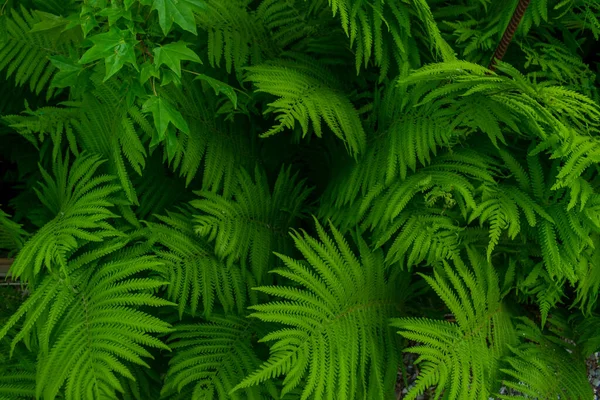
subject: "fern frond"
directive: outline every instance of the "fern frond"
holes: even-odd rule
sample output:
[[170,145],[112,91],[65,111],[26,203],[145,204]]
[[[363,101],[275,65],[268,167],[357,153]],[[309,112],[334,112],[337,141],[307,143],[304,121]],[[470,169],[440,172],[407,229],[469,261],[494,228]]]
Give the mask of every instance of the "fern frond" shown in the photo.
[[577,336],[577,344],[581,347],[581,351],[584,356],[590,355],[596,352],[600,351],[600,317],[595,315],[593,316],[589,316],[583,319],[575,326],[574,330]]
[[119,190],[119,186],[113,184],[114,177],[96,174],[102,162],[98,156],[82,154],[70,166],[68,155],[63,162],[55,163],[54,177],[42,169],[44,180],[39,191],[36,189],[39,199],[51,213],[55,217],[34,234],[24,245],[16,257],[11,269],[12,276],[29,280],[39,274],[43,266],[52,271],[57,269],[63,273],[66,271],[67,259],[71,253],[89,241],[101,241],[109,237],[119,236],[119,232],[109,225],[108,220],[117,216],[108,209],[113,205],[110,200],[110,196]]
[[290,246],[287,237],[287,232],[302,212],[301,208],[310,191],[304,186],[304,182],[297,180],[297,175],[292,175],[289,168],[281,170],[271,193],[265,173],[256,166],[254,179],[244,170],[240,170],[237,175],[237,183],[231,196],[223,196],[207,191],[194,192],[202,198],[189,203],[202,214],[195,214],[194,221],[196,232],[214,244],[215,254],[221,259],[226,259],[228,265],[235,264],[241,265],[242,269],[252,271],[255,281],[260,283],[265,278],[265,274],[272,261],[272,251],[287,251]]
[[413,36],[414,27],[418,26],[417,22],[423,26],[423,36],[437,57],[445,61],[454,60],[454,54],[452,49],[442,36],[428,4],[425,0],[414,0],[410,2],[393,2],[377,1],[367,4],[357,0],[327,0],[335,17],[338,13],[341,21],[341,25],[350,40],[350,46],[355,47],[356,61],[356,68],[358,72],[362,63],[365,67],[373,58],[376,65],[381,67],[384,77],[393,61],[399,64],[408,59],[410,50],[415,46]]
[[[58,25],[49,30],[31,32],[34,26],[44,21],[43,13],[38,13],[21,7],[19,11],[10,9],[10,18],[7,18],[6,25],[7,36],[4,41],[0,41],[0,71],[6,70],[6,77],[14,77],[16,85],[23,85],[29,82],[30,90],[38,94],[44,89],[57,70],[47,58],[52,55],[61,54],[68,55],[69,49],[73,43],[79,41],[80,37],[75,30],[63,32],[61,28],[67,25],[67,19],[62,26]],[[53,92],[51,89],[46,97],[51,97]]]
[[205,322],[198,324],[180,324],[175,326],[175,332],[169,336],[169,346],[174,350],[174,355],[169,364],[163,389],[163,395],[178,392],[187,396],[191,399],[260,399],[265,391],[265,387],[248,387],[241,391],[231,393],[232,388],[239,382],[239,377],[247,375],[259,366],[261,361],[255,352],[253,340],[253,324],[245,319],[229,315],[214,315]]
[[375,227],[384,228],[385,223],[392,223],[395,219],[419,193],[434,195],[437,192],[444,193],[444,197],[452,197],[456,202],[457,198],[467,208],[475,208],[474,192],[475,188],[470,179],[493,182],[493,175],[483,167],[485,160],[472,153],[467,152],[463,156],[459,153],[445,157],[441,156],[437,157],[437,162],[420,169],[405,180],[396,180],[386,185],[380,184],[373,188],[362,200],[360,206],[359,216],[365,216],[365,225]]
[[[510,377],[502,382],[505,386],[533,398],[565,398],[577,400],[589,399],[593,397],[592,389],[587,379],[586,366],[582,359],[577,359],[568,348],[568,344],[564,342],[560,345],[557,338],[546,336],[540,330],[532,321],[525,318],[520,318],[520,323],[517,327],[519,335],[523,341],[519,346],[511,346],[512,355],[506,358],[507,368],[501,370]],[[504,395],[498,395],[502,399],[510,399],[511,397]]]
[[261,62],[266,58],[270,58],[277,54],[264,26],[247,7],[248,2],[244,0],[236,0],[225,2],[214,0],[209,0],[204,5],[203,12],[197,14],[196,20],[200,28],[206,31],[208,36],[208,59],[212,66],[220,66],[223,60],[226,70],[229,74],[235,66],[236,71],[250,64],[256,64]]
[[10,253],[20,250],[24,244],[28,235],[26,231],[23,230],[21,225],[16,223],[10,219],[8,214],[1,210],[0,211],[0,249],[6,250]]
[[2,119],[12,128],[36,146],[44,142],[46,135],[49,135],[53,144],[52,153],[52,158],[55,162],[62,149],[63,139],[66,139],[70,150],[75,155],[79,154],[78,146],[73,127],[77,116],[77,109],[74,107],[43,107],[36,110],[26,110],[20,115],[11,115],[3,116]]
[[237,265],[226,266],[214,255],[212,246],[202,238],[195,234],[190,213],[168,213],[167,216],[156,216],[161,223],[148,223],[150,240],[161,246],[155,252],[165,265],[166,277],[170,283],[168,289],[168,297],[179,304],[179,315],[181,319],[186,306],[190,305],[192,316],[197,310],[201,299],[203,313],[209,317],[213,310],[216,298],[225,311],[229,312],[235,308],[240,314],[246,300],[246,284],[242,278],[242,273]]
[[446,398],[464,400],[486,398],[496,390],[499,362],[508,350],[507,345],[513,344],[516,338],[510,315],[501,299],[498,281],[495,271],[482,257],[471,252],[470,256],[472,268],[468,268],[460,259],[456,258],[453,267],[445,261],[443,270],[434,272],[434,277],[422,276],[444,302],[456,320],[456,323],[425,319],[405,318],[393,320],[392,326],[400,329],[399,334],[406,338],[424,344],[405,350],[419,355],[418,362],[421,372],[417,378],[416,384],[407,394],[406,399],[415,399],[428,387],[436,385],[438,391],[445,391]]
[[184,80],[184,87],[180,89],[170,86],[160,92],[172,101],[178,107],[190,128],[191,135],[179,135],[171,165],[172,169],[179,169],[181,176],[185,177],[185,183],[189,186],[197,175],[202,175],[202,189],[216,192],[222,189],[225,195],[229,195],[235,183],[237,167],[251,168],[257,157],[252,151],[252,147],[248,138],[238,134],[237,129],[240,129],[240,120],[224,121],[214,116],[219,113],[217,100],[213,93],[207,93],[195,82]]
[[161,270],[161,264],[151,257],[127,251],[114,255],[114,261],[98,263],[97,259],[103,255],[104,251],[96,251],[95,257],[92,253],[85,254],[79,259],[74,259],[64,268],[64,273],[70,277],[69,282],[53,272],[45,277],[0,332],[0,339],[20,320],[25,317],[23,326],[12,340],[12,347],[36,330],[39,339],[40,351],[36,377],[36,397],[54,398],[62,388],[66,399],[114,397],[114,393],[124,391],[117,378],[117,374],[134,379],[124,362],[131,362],[144,366],[148,366],[142,358],[153,357],[147,348],[170,349],[149,333],[166,333],[170,331],[170,325],[138,309],[140,307],[160,307],[174,304],[153,295],[152,290],[162,287],[165,283],[143,275]]
[[569,29],[590,30],[597,41],[600,36],[600,2],[597,0],[563,0],[556,5],[555,8],[560,11],[563,17],[561,20]]
[[393,263],[397,262],[408,267],[416,265],[424,261],[432,265],[444,259],[451,259],[459,255],[459,235],[462,228],[456,225],[455,221],[451,218],[435,212],[420,212],[411,210],[404,212],[390,225],[388,230],[380,233],[376,232],[374,236],[376,247],[380,247],[395,235],[394,239],[386,255],[386,261]]
[[[527,59],[524,67],[531,71],[529,74],[533,74],[539,78],[544,78],[561,84],[580,88],[584,88],[586,83],[591,79],[593,82],[593,73],[580,57],[573,53],[566,44],[552,37],[544,37],[544,41],[533,43],[524,42],[520,44],[521,49],[525,52]],[[540,70],[533,70],[535,66]]]
[[488,260],[491,260],[492,252],[499,241],[503,231],[506,230],[510,239],[514,239],[521,231],[521,211],[528,224],[532,227],[536,226],[537,222],[537,216],[544,218],[550,223],[555,223],[551,216],[542,206],[537,203],[525,192],[510,186],[499,185],[496,187],[491,187],[483,186],[481,201],[470,216],[469,222],[479,217],[480,225],[488,221],[490,225],[489,235],[490,240],[487,252]]
[[303,136],[308,135],[310,123],[317,137],[322,137],[322,119],[336,136],[342,140],[347,148],[349,153],[354,156],[364,151],[366,144],[366,136],[357,112],[352,104],[341,90],[329,84],[334,81],[330,72],[319,66],[314,62],[304,62],[278,61],[247,68],[248,72],[247,79],[255,84],[257,92],[265,92],[278,97],[276,101],[269,103],[267,112],[277,113],[276,120],[279,122],[261,136],[266,137],[280,132],[286,128],[293,130],[297,121],[302,128]]
[[94,77],[97,88],[90,94],[86,94],[81,105],[82,112],[75,123],[78,140],[84,150],[100,154],[110,161],[110,172],[118,178],[129,202],[138,205],[138,200],[131,180],[129,167],[140,176],[145,166],[146,150],[145,145],[150,136],[151,128],[147,120],[141,114],[140,109],[136,106],[127,106],[117,84],[100,84],[101,74]]
[[579,307],[585,315],[591,315],[597,305],[600,291],[600,269],[595,267],[600,260],[600,239],[596,233],[590,235],[593,242],[593,247],[586,249],[587,254],[580,258],[575,268],[577,276],[576,296],[573,305]]
[[[270,286],[258,288],[261,292],[284,299],[250,307],[255,311],[251,316],[266,322],[276,322],[287,326],[262,337],[262,342],[273,342],[269,359],[234,388],[234,391],[253,386],[280,375],[286,375],[283,383],[282,396],[301,384],[303,388],[301,398],[385,398],[392,393],[397,371],[397,343],[387,326],[387,319],[395,314],[408,290],[407,281],[395,281],[386,272],[382,252],[371,252],[362,239],[358,239],[359,254],[354,252],[338,230],[331,226],[332,237],[317,223],[318,240],[306,234],[294,233],[293,237],[297,247],[306,259],[307,263],[278,254],[288,268],[273,271],[300,286]],[[398,291],[398,284],[406,288]]]
[[8,356],[10,349],[8,338],[4,338],[0,343],[0,373],[0,400],[22,400],[35,398],[36,378],[36,363],[33,354],[22,346],[18,346],[15,350],[15,355],[11,360]]
[[[455,105],[458,112],[464,112],[464,118],[470,118],[472,124],[488,134],[493,142],[498,134],[493,133],[497,128],[491,129],[490,123],[503,123],[519,134],[521,130],[515,125],[516,117],[520,116],[529,120],[528,130],[532,136],[547,139],[547,130],[562,140],[569,139],[572,129],[598,132],[600,108],[590,99],[569,89],[557,86],[535,84],[513,67],[505,63],[498,63],[498,69],[503,75],[497,75],[478,65],[462,61],[453,62],[427,65],[401,80],[402,84],[411,84],[439,82],[444,84],[424,94],[421,102],[425,104],[440,98],[448,99],[449,95],[459,102]],[[483,118],[477,114],[481,109],[477,104],[482,102],[488,110]],[[463,111],[459,111],[461,107],[465,107]]]
[[72,153],[78,155],[81,150],[101,155],[109,161],[109,172],[117,176],[130,203],[136,204],[138,200],[131,181],[129,167],[140,176],[145,166],[146,151],[145,144],[150,135],[151,127],[137,106],[127,107],[116,83],[101,83],[101,74],[92,78],[96,86],[91,92],[84,95],[80,102],[70,102],[64,107],[43,107],[34,111],[28,110],[19,116],[12,115],[3,118],[8,124],[37,146],[45,139],[45,135],[49,135],[53,145],[52,153],[54,161],[63,147],[62,143],[65,138]]

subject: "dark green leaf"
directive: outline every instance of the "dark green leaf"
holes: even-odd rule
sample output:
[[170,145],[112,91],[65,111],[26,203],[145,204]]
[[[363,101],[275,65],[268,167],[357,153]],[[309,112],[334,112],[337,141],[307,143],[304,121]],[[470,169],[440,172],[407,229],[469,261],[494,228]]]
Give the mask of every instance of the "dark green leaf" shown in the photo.
[[134,39],[129,31],[121,30],[117,28],[113,28],[108,32],[90,37],[89,40],[95,45],[85,52],[79,61],[80,64],[85,64],[100,59],[105,59],[106,69],[105,81],[116,73],[127,63],[132,64],[138,70],[134,49],[138,41]]
[[1,16],[0,14],[0,44],[4,43],[6,42],[8,37],[7,32],[7,19],[6,14],[2,14]]
[[60,27],[66,26],[70,22],[65,18],[41,11],[37,11],[38,16],[43,20],[35,24],[30,31],[30,33],[40,32],[54,29]]
[[174,23],[180,26],[181,28],[194,34],[197,33],[195,20],[193,13],[194,10],[202,10],[205,6],[205,2],[198,0],[153,0],[152,9],[157,10],[159,18],[159,23],[165,35],[169,33]]
[[50,56],[49,59],[53,65],[59,69],[59,71],[55,76],[52,82],[52,86],[55,87],[62,88],[74,86],[80,73],[83,71],[83,67],[79,64],[74,61],[63,56]]
[[165,70],[163,71],[162,72],[162,77],[161,86],[166,86],[172,83],[177,87],[181,87],[181,79],[177,74],[170,70]]
[[113,3],[113,7],[106,8],[100,11],[97,15],[104,16],[108,18],[109,23],[110,27],[120,20],[119,19],[123,18],[127,20],[131,20],[132,18],[131,11],[122,8]]
[[201,63],[200,59],[195,52],[188,48],[186,43],[181,41],[170,43],[164,46],[158,47],[153,50],[155,57],[154,62],[158,68],[164,64],[177,74],[177,76],[181,77],[181,61],[187,60]]
[[190,133],[187,123],[182,116],[180,112],[176,109],[166,100],[157,96],[152,96],[143,104],[142,111],[146,113],[151,112],[153,116],[154,121],[160,140],[164,139],[170,122],[177,128],[186,134]]
[[142,65],[140,75],[140,83],[143,84],[148,81],[151,77],[160,78],[160,75],[156,69],[155,65],[147,61],[143,64]]
[[237,95],[233,87],[223,82],[213,78],[204,74],[199,74],[194,80],[200,80],[204,81],[208,84],[214,89],[216,94],[222,93],[230,99],[233,104],[235,110],[237,107]]

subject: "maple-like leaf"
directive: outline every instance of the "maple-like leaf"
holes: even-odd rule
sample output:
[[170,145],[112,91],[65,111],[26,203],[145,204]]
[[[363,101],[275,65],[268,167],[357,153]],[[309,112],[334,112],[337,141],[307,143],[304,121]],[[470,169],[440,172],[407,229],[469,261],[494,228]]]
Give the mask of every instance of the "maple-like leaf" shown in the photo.
[[90,37],[89,39],[94,45],[83,54],[79,61],[80,64],[86,64],[99,59],[105,59],[106,70],[105,81],[118,72],[123,67],[125,63],[130,63],[138,70],[134,48],[138,42],[133,37],[131,32],[113,27],[107,32]]
[[154,61],[157,67],[157,68],[164,64],[181,77],[181,61],[187,60],[201,63],[201,60],[195,52],[188,48],[186,43],[182,41],[171,43],[158,47],[153,50],[155,57]]
[[[205,3],[200,0],[152,0],[152,10],[157,10],[159,19],[159,23],[164,34],[167,35],[171,29],[174,22],[183,29],[197,35],[196,26],[193,11],[199,11],[205,8]],[[142,0],[142,4],[149,4],[149,0]]]
[[164,139],[170,122],[178,129],[184,133],[189,134],[189,127],[179,111],[174,107],[167,100],[157,96],[152,96],[142,105],[142,111],[146,113],[151,112],[153,116],[154,122],[158,133],[158,137],[160,140]]

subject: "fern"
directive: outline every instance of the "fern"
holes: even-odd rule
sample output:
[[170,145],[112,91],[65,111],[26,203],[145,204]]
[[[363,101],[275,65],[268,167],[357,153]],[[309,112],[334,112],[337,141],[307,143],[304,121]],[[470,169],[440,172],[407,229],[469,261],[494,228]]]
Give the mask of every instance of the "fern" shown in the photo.
[[171,162],[172,169],[179,169],[181,176],[185,177],[185,185],[190,185],[199,172],[201,176],[203,189],[215,192],[221,189],[228,195],[235,184],[236,167],[242,166],[248,168],[252,167],[256,158],[256,154],[249,150],[251,142],[233,130],[236,125],[228,121],[215,120],[214,115],[219,112],[219,104],[214,96],[203,91],[196,82],[184,81],[186,85],[185,90],[165,89],[165,95],[169,98],[178,106],[191,129],[191,135],[179,135],[177,143]]
[[41,272],[43,266],[51,271],[58,269],[62,274],[67,274],[67,260],[71,253],[89,241],[101,241],[107,238],[118,236],[118,232],[107,221],[117,216],[107,208],[113,205],[107,198],[120,188],[112,183],[113,177],[106,175],[94,175],[102,163],[99,157],[83,154],[74,161],[73,165],[69,166],[69,157],[55,165],[54,178],[42,168],[44,179],[40,191],[36,191],[41,201],[54,217],[48,222],[25,243],[11,267],[11,274],[29,281]]
[[26,115],[7,115],[2,118],[9,126],[17,131],[35,146],[40,146],[46,139],[46,135],[49,135],[53,145],[52,150],[52,157],[54,162],[62,150],[63,138],[67,140],[70,149],[73,154],[78,155],[79,151],[76,138],[74,132],[74,123],[77,116],[76,109],[65,107],[43,107],[36,110],[28,110],[22,113]]
[[4,339],[1,346],[3,355],[0,360],[2,361],[0,369],[2,372],[2,377],[0,377],[0,399],[5,400],[13,400],[30,399],[35,397],[36,373],[35,371],[36,365],[35,359],[24,348],[24,346],[19,346],[16,352],[16,357],[9,359],[8,354],[11,348],[8,344],[8,340]]
[[331,225],[332,239],[317,222],[318,241],[307,234],[293,233],[293,240],[309,264],[279,254],[288,268],[273,271],[301,286],[270,286],[258,288],[261,292],[286,299],[250,307],[255,311],[251,316],[267,322],[281,323],[288,326],[270,333],[260,340],[264,342],[273,342],[269,359],[239,384],[233,391],[249,387],[285,373],[282,396],[303,382],[302,398],[353,398],[357,397],[382,398],[389,396],[390,379],[395,381],[398,359],[396,352],[397,343],[386,325],[387,318],[396,314],[402,300],[408,293],[397,290],[395,279],[386,273],[381,252],[371,252],[362,239],[358,239],[359,254],[354,253],[339,231]]
[[[598,349],[600,218],[600,115],[597,61],[600,9],[598,0],[519,1],[447,0],[114,0],[0,0],[0,111],[0,257],[12,265],[0,293],[0,399],[316,399],[387,399],[428,397],[449,400],[501,398],[590,398],[583,360]],[[418,375],[406,374],[401,352],[415,352]]]
[[418,361],[421,371],[414,386],[407,395],[406,399],[414,399],[428,387],[437,385],[438,390],[445,390],[448,399],[474,399],[486,397],[495,391],[498,364],[507,351],[507,346],[514,343],[516,338],[510,313],[502,302],[500,294],[498,279],[492,267],[476,254],[470,253],[472,268],[467,267],[460,259],[456,258],[453,267],[445,261],[443,270],[435,271],[434,277],[422,276],[444,302],[456,320],[456,323],[426,319],[405,318],[393,320],[392,326],[400,329],[399,333],[405,338],[424,344],[408,348],[407,351],[420,355]]
[[401,3],[378,1],[367,5],[359,1],[349,0],[329,0],[328,2],[334,15],[339,14],[342,27],[350,39],[351,45],[356,44],[356,66],[358,71],[361,63],[367,64],[371,59],[373,54],[377,65],[381,66],[384,76],[389,68],[392,58],[400,64],[400,60],[406,60],[409,50],[408,45],[411,35],[411,27],[415,19],[422,23],[425,32],[425,36],[430,43],[430,46],[439,57],[446,61],[454,59],[454,53],[439,31],[427,2],[422,0],[415,0],[410,2],[412,7]]
[[1,210],[0,211],[0,249],[8,250],[10,252],[17,251],[21,249],[27,237],[27,233],[22,229],[21,225],[16,223],[10,219],[8,214]]
[[212,247],[206,242],[195,234],[189,213],[168,213],[168,216],[158,216],[160,223],[148,223],[151,241],[161,246],[155,252],[165,264],[166,278],[170,283],[168,290],[169,298],[179,303],[179,318],[189,304],[192,315],[197,311],[200,299],[202,300],[202,308],[207,317],[211,314],[217,298],[225,311],[230,311],[235,308],[240,314],[246,300],[245,285],[238,265],[226,266],[214,255]]
[[585,355],[591,354],[598,351],[600,348],[600,337],[598,327],[600,324],[600,318],[596,316],[591,316],[576,324],[575,329],[574,329],[578,337],[578,344],[581,348],[581,352]]
[[310,122],[315,133],[318,137],[322,136],[322,118],[333,133],[344,142],[350,154],[355,155],[364,151],[366,143],[366,135],[354,107],[339,89],[330,86],[325,78],[331,75],[327,71],[309,62],[299,62],[280,61],[248,68],[249,73],[247,79],[255,84],[258,92],[264,92],[280,97],[270,104],[266,112],[273,112],[278,114],[276,119],[279,123],[266,132],[262,136],[267,137],[280,132],[285,128],[294,129],[296,121],[300,124],[304,136],[308,134]]
[[75,128],[79,135],[79,142],[85,150],[102,155],[110,161],[111,173],[118,177],[122,188],[130,202],[137,203],[137,199],[125,161],[125,159],[133,170],[140,176],[145,165],[146,150],[144,144],[146,138],[135,128],[137,124],[147,136],[152,129],[144,117],[140,114],[140,109],[134,106],[129,107],[123,103],[123,99],[119,93],[117,87],[105,85],[97,88],[92,96],[85,96],[81,106],[85,111],[75,123]]
[[248,320],[233,316],[224,316],[214,315],[208,321],[198,324],[179,324],[175,326],[176,331],[169,337],[170,346],[174,351],[165,380],[163,395],[174,393],[178,393],[179,398],[202,399],[243,399],[262,398],[262,394],[270,393],[272,397],[276,396],[273,385],[268,388],[250,387],[238,392],[229,393],[238,382],[239,376],[243,376],[249,373],[260,365],[260,360],[256,354],[253,344],[253,324]]
[[[574,357],[573,352],[568,344],[558,338],[543,335],[539,328],[529,320],[523,318],[517,328],[519,333],[526,342],[517,347],[511,348],[513,356],[507,359],[507,364],[510,368],[502,369],[511,379],[504,380],[504,384],[508,387],[514,389],[523,394],[522,398],[530,397],[537,398],[550,398],[563,397],[571,399],[587,399],[594,396],[587,380],[585,364]],[[516,398],[503,395],[498,398],[505,399]]]
[[424,261],[431,265],[443,259],[450,259],[458,255],[461,228],[449,217],[433,212],[424,212],[420,213],[407,211],[402,213],[386,231],[380,235],[376,234],[377,240],[374,245],[380,246],[387,242],[394,233],[396,236],[387,253],[386,260],[393,262],[398,262],[402,265],[411,266],[417,265]]
[[592,33],[596,40],[600,35],[600,20],[597,18],[600,10],[600,3],[595,0],[590,1],[572,0],[562,0],[555,7],[564,17],[564,21],[565,25],[572,29],[589,29]]
[[261,62],[265,58],[264,53],[272,50],[264,44],[268,44],[268,38],[264,28],[246,8],[247,1],[236,0],[229,2],[209,1],[204,12],[198,14],[200,26],[208,32],[208,59],[212,66],[220,66],[223,60],[226,72],[231,72],[234,66],[239,69],[247,65],[251,60],[253,64]]
[[[60,28],[66,26],[67,20],[51,29],[34,29],[44,25],[48,17],[41,13],[33,12],[21,7],[19,11],[10,10],[10,16],[5,23],[7,36],[0,44],[0,71],[6,70],[6,77],[13,77],[18,86],[29,82],[30,90],[38,94],[46,87],[56,71],[56,69],[47,57],[59,54],[67,54],[72,43],[80,40],[75,32],[63,32]],[[48,91],[48,97],[52,96],[53,91]]]
[[201,213],[194,216],[195,231],[214,244],[214,251],[218,258],[226,260],[228,265],[239,263],[243,271],[251,271],[256,282],[260,283],[264,278],[272,259],[272,251],[286,251],[289,247],[286,233],[300,215],[301,207],[309,192],[301,182],[296,183],[296,175],[291,175],[290,168],[281,170],[271,194],[265,174],[257,166],[254,179],[244,170],[238,172],[237,184],[230,198],[206,191],[195,192],[202,197],[189,203]]
[[[92,153],[101,154],[110,161],[110,172],[119,178],[122,187],[129,201],[133,203],[138,202],[125,161],[140,176],[145,165],[146,151],[144,145],[146,139],[136,129],[137,124],[148,135],[152,129],[137,107],[129,107],[125,106],[116,86],[100,85],[96,80],[96,88],[91,95],[85,95],[82,101],[63,108],[43,108],[29,112],[30,116],[9,116],[4,118],[10,125],[35,144],[44,140],[44,135],[49,133],[53,144],[53,158],[57,157],[62,148],[62,141],[66,138],[69,145],[69,150],[76,155],[80,152],[79,148]],[[37,133],[39,139],[34,138]]]
[[[152,356],[144,347],[169,348],[148,333],[169,333],[169,325],[156,318],[138,310],[136,306],[164,306],[174,304],[150,294],[149,290],[163,286],[164,282],[139,275],[146,272],[159,270],[162,265],[150,257],[124,253],[110,262],[97,262],[106,250],[101,247],[99,251],[84,254],[71,260],[64,268],[64,273],[70,277],[68,281],[53,273],[42,280],[34,292],[11,318],[0,332],[0,340],[16,322],[25,317],[25,322],[17,335],[12,339],[12,347],[32,333],[37,325],[41,350],[36,375],[36,397],[54,398],[64,385],[65,399],[92,398],[103,396],[114,397],[116,392],[123,391],[116,374],[133,379],[130,371],[122,362],[127,361],[147,366],[142,357]],[[45,320],[39,317],[48,312]]]

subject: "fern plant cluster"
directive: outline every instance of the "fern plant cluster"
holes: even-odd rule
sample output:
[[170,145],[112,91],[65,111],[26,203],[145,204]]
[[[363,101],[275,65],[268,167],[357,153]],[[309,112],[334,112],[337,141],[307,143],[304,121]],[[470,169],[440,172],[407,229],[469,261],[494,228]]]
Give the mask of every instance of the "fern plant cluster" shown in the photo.
[[[600,92],[598,88],[599,0],[371,0],[0,0],[0,258],[14,258],[9,275],[22,289],[1,288],[0,319],[0,399],[211,399],[393,399],[405,352],[416,354],[419,376],[404,398],[415,399],[426,391],[446,400],[527,398],[585,400],[594,397],[586,375],[585,358],[600,350]],[[503,59],[491,59],[501,40],[509,45]]]

